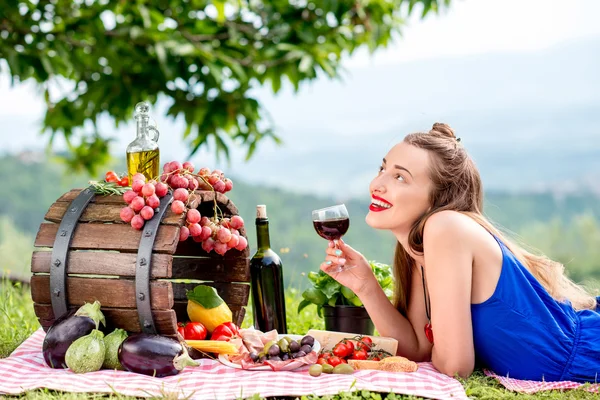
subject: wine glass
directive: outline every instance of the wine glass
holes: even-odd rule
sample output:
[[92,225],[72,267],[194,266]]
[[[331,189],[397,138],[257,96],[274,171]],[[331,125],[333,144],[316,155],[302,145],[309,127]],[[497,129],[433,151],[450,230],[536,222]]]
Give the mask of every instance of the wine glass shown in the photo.
[[[341,204],[312,211],[313,224],[316,231],[323,238],[334,241],[336,248],[337,246],[337,240],[341,238],[347,231],[349,227],[349,217],[348,212],[344,204]],[[333,268],[329,269],[329,272],[341,272],[352,268],[355,266],[348,266],[338,265],[337,268]]]

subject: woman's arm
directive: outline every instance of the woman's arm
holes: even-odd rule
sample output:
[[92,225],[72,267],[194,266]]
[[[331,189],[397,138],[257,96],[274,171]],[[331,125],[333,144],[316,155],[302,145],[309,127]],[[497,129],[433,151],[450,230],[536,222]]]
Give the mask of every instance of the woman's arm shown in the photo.
[[475,360],[471,315],[471,293],[474,235],[468,217],[453,211],[442,211],[431,216],[426,223],[423,235],[426,283],[431,300],[431,315],[434,338],[434,345],[432,349],[432,362],[439,371],[450,376],[459,375],[466,378],[473,372]]

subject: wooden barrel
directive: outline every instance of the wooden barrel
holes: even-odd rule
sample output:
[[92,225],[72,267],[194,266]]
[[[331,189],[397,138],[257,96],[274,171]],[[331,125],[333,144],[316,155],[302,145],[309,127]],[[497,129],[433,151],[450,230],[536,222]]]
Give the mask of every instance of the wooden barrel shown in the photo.
[[[136,307],[136,289],[135,282],[137,253],[142,233],[120,220],[120,211],[126,204],[121,196],[95,196],[79,218],[67,253],[66,282],[67,300],[69,309],[77,308],[86,302],[100,301],[109,328],[121,328],[131,332],[142,332]],[[177,321],[188,321],[186,291],[201,283],[215,287],[220,295],[233,311],[234,322],[241,326],[249,296],[249,248],[242,251],[231,249],[222,257],[213,251],[207,254],[198,243],[190,239],[179,243],[179,229],[185,223],[184,217],[173,213],[169,207],[157,231],[152,253],[150,276],[150,289],[152,316],[157,332],[166,335],[176,335]],[[51,302],[50,275],[52,250],[60,223],[71,203],[82,190],[78,189],[63,194],[48,210],[36,236],[35,247],[43,248],[33,252],[31,266],[31,290],[35,312],[44,330],[48,329],[55,319]],[[213,217],[214,198],[225,218],[238,214],[237,208],[224,194],[208,191],[195,191],[192,195],[194,204],[202,216]],[[239,234],[247,238],[245,228],[241,228]]]

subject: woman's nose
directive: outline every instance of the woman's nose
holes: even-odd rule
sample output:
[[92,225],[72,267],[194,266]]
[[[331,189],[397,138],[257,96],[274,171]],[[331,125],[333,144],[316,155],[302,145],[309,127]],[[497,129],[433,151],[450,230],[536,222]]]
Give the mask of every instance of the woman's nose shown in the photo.
[[385,188],[385,179],[383,179],[383,176],[376,176],[371,183],[370,188],[372,193],[375,192],[384,193],[386,189]]

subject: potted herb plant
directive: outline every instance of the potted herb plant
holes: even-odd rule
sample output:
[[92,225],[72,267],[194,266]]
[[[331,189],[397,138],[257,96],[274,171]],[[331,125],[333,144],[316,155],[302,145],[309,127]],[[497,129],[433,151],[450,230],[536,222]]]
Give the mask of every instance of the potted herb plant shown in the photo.
[[[307,278],[311,281],[312,285],[301,294],[303,298],[298,307],[298,312],[312,304],[316,305],[319,316],[324,318],[326,330],[372,335],[374,330],[373,324],[360,299],[348,288],[342,285],[321,270],[318,272],[310,271]],[[373,261],[369,261],[377,280],[389,299],[392,299],[393,279],[391,266]]]

